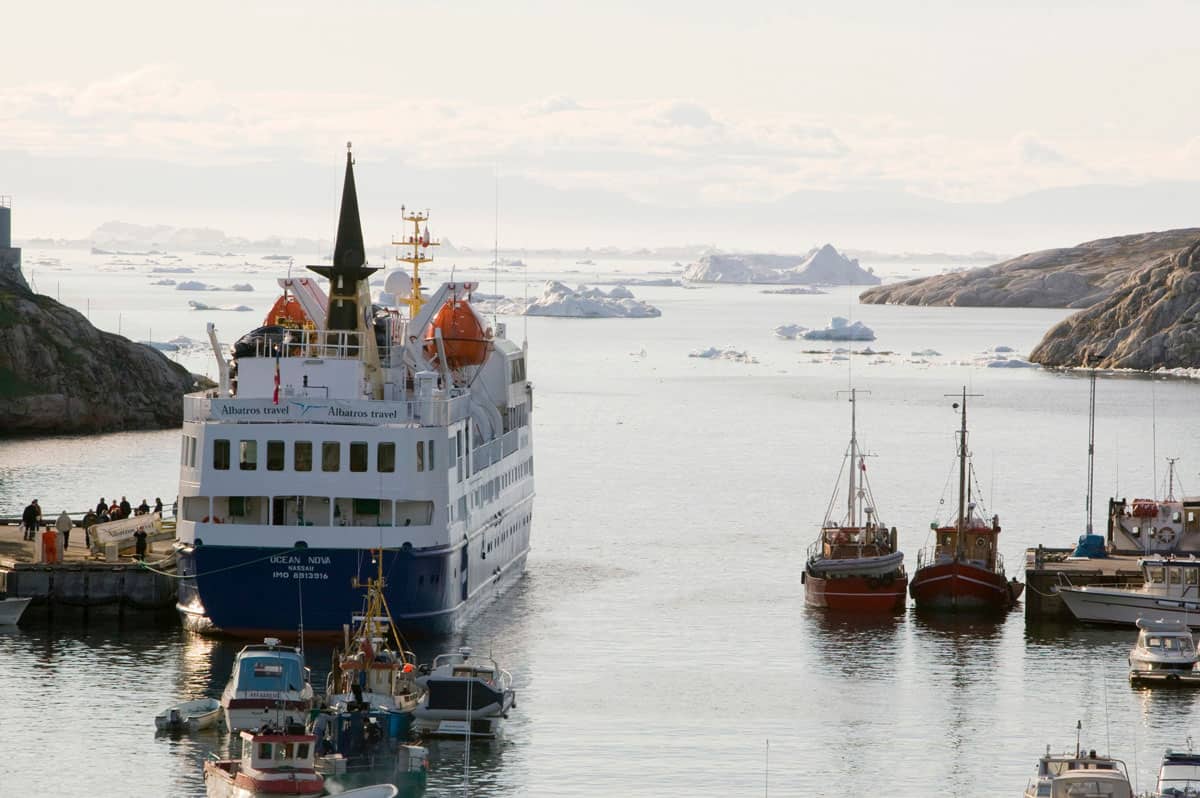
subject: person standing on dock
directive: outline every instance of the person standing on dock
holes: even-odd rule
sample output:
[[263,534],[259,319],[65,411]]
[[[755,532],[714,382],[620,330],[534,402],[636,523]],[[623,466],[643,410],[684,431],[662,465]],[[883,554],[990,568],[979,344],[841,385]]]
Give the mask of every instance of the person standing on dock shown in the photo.
[[95,508],[95,512],[97,516],[104,514],[108,509],[108,504],[105,498],[101,497]]
[[150,513],[150,508],[145,498],[141,502],[136,509],[136,515],[144,515]]
[[69,538],[70,532],[73,526],[73,522],[67,512],[63,510],[57,520],[55,525],[57,530],[62,534],[63,540],[63,549],[69,548]]
[[126,518],[130,517],[132,508],[125,496],[122,496],[119,506],[119,508],[122,514],[121,518]]
[[135,541],[135,556],[138,561],[144,561],[146,556],[147,546],[147,534],[144,528],[139,527],[134,533]]
[[23,540],[34,540],[35,533],[37,526],[37,511],[36,500],[25,508],[22,515],[22,523],[24,530]]
[[161,498],[156,497],[154,508],[153,512],[161,516],[163,511],[163,503]]
[[84,516],[81,523],[85,533],[85,547],[90,548],[90,528],[98,522],[98,515],[90,509]]

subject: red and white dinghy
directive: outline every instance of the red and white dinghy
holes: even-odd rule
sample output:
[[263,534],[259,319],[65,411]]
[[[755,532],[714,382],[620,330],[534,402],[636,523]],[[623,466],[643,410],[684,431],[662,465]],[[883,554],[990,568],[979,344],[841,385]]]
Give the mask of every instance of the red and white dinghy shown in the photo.
[[288,731],[267,727],[256,732],[244,731],[240,733],[242,741],[242,755],[240,759],[205,762],[204,775],[207,798],[253,798],[257,796],[316,796],[324,794],[324,777],[314,770],[315,745],[316,739],[313,735],[303,733],[303,726],[298,726]]
[[963,389],[962,405],[954,404],[961,414],[958,451],[959,467],[958,515],[955,523],[943,526],[932,525],[935,536],[934,546],[919,552],[917,570],[913,576],[910,591],[918,609],[954,611],[1002,611],[1012,607],[1023,591],[1024,585],[1005,576],[1003,560],[998,550],[998,537],[1001,530],[997,515],[986,521],[978,511],[970,490],[972,472],[967,444],[966,413],[967,392]]
[[802,579],[805,585],[805,601],[808,606],[857,613],[901,613],[905,606],[907,581],[902,552],[898,551],[895,527],[890,529],[879,519],[866,475],[866,466],[856,441],[856,390],[851,390],[852,423],[851,438],[845,460],[849,465],[846,515],[840,522],[832,519],[832,510],[837,502],[838,492],[836,488],[818,539],[811,547]]

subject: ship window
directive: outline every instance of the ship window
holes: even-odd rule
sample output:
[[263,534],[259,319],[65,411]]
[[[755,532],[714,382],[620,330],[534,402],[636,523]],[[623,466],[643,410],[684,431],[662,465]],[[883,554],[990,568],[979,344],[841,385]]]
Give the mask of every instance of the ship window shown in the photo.
[[349,449],[349,464],[351,472],[366,472],[368,468],[368,444],[364,442],[351,442]]
[[418,441],[416,444],[416,469],[419,473],[425,470],[424,441]]
[[510,383],[516,383],[525,379],[525,363],[523,358],[516,358],[511,363],[511,376]]
[[1196,586],[1200,581],[1200,572],[1195,568],[1187,568],[1185,571],[1185,584],[1192,586]]
[[322,470],[326,472],[335,472],[340,470],[340,442],[333,442],[327,441],[322,443]]
[[213,441],[213,468],[217,470],[228,470],[230,466],[230,441],[226,439],[218,439]]
[[186,465],[187,463],[189,436],[182,436],[181,445],[181,450],[180,461],[181,465]]
[[259,743],[259,752],[258,757],[262,760],[268,760],[272,759],[272,744],[268,743]]
[[310,472],[312,469],[313,456],[312,451],[312,443],[307,441],[296,441],[293,446],[294,456],[294,470],[298,472]]
[[1167,569],[1168,580],[1169,584],[1176,585],[1181,584],[1181,578],[1180,569],[1177,567],[1172,567]]
[[283,441],[267,441],[267,455],[266,460],[267,470],[274,471],[280,471],[284,470],[285,456],[285,447]]
[[1146,569],[1148,581],[1155,584],[1162,584],[1164,581],[1164,569],[1161,567],[1150,567]]
[[309,743],[298,743],[296,750],[296,758],[300,760],[306,760],[309,755]]
[[433,513],[433,501],[402,501],[395,502],[395,526],[427,526],[431,524]]
[[257,441],[253,440],[241,440],[239,447],[239,458],[240,470],[257,470]]
[[380,513],[380,499],[357,498],[353,498],[353,509],[356,516],[361,515],[378,516]]
[[228,499],[228,505],[229,515],[239,517],[247,515],[246,498],[241,496],[230,496]]
[[429,470],[433,470],[435,467],[434,440],[428,440],[428,447]]
[[195,467],[196,463],[197,437],[189,437],[188,441],[189,445],[188,462],[189,467]]
[[186,496],[182,498],[183,520],[197,522],[201,521],[205,518],[210,516],[209,498],[206,496]]
[[389,442],[378,444],[377,453],[377,471],[385,473],[393,473],[395,470],[395,443]]

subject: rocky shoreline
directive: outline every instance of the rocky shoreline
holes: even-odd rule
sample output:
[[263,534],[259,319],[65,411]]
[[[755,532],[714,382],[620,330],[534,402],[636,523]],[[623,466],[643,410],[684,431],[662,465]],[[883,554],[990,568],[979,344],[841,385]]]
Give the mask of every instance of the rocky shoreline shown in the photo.
[[864,304],[887,304],[997,307],[1088,308],[1110,297],[1130,276],[1150,263],[1177,252],[1200,239],[1200,228],[1188,228],[1099,239],[1074,246],[1028,253],[987,267],[954,272],[872,288],[859,295]]
[[95,328],[82,314],[46,296],[32,293],[18,269],[0,269],[0,436],[92,433],[123,430],[177,427],[182,423],[182,395],[196,389],[196,377],[152,348]]

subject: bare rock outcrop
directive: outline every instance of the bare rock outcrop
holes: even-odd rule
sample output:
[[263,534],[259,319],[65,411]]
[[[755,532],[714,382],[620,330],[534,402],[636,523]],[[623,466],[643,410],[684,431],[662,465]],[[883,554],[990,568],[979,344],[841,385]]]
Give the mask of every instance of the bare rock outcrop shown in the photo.
[[1028,253],[990,266],[917,279],[870,289],[859,296],[862,303],[885,304],[1011,307],[1045,307],[1088,308],[1107,298],[1135,271],[1200,239],[1200,228],[1189,228],[1100,239],[1069,247]]
[[1193,239],[1191,245],[1173,254],[1162,257],[1130,275],[1108,297],[1053,327],[1031,354],[1030,359],[1045,366],[1065,367],[1095,365],[1101,368],[1122,368],[1144,370],[1200,367],[1200,240]]
[[178,426],[182,420],[182,394],[194,389],[196,377],[156,350],[95,328],[82,314],[43,295],[34,294],[10,273],[0,273],[0,436],[35,434],[78,433]]

